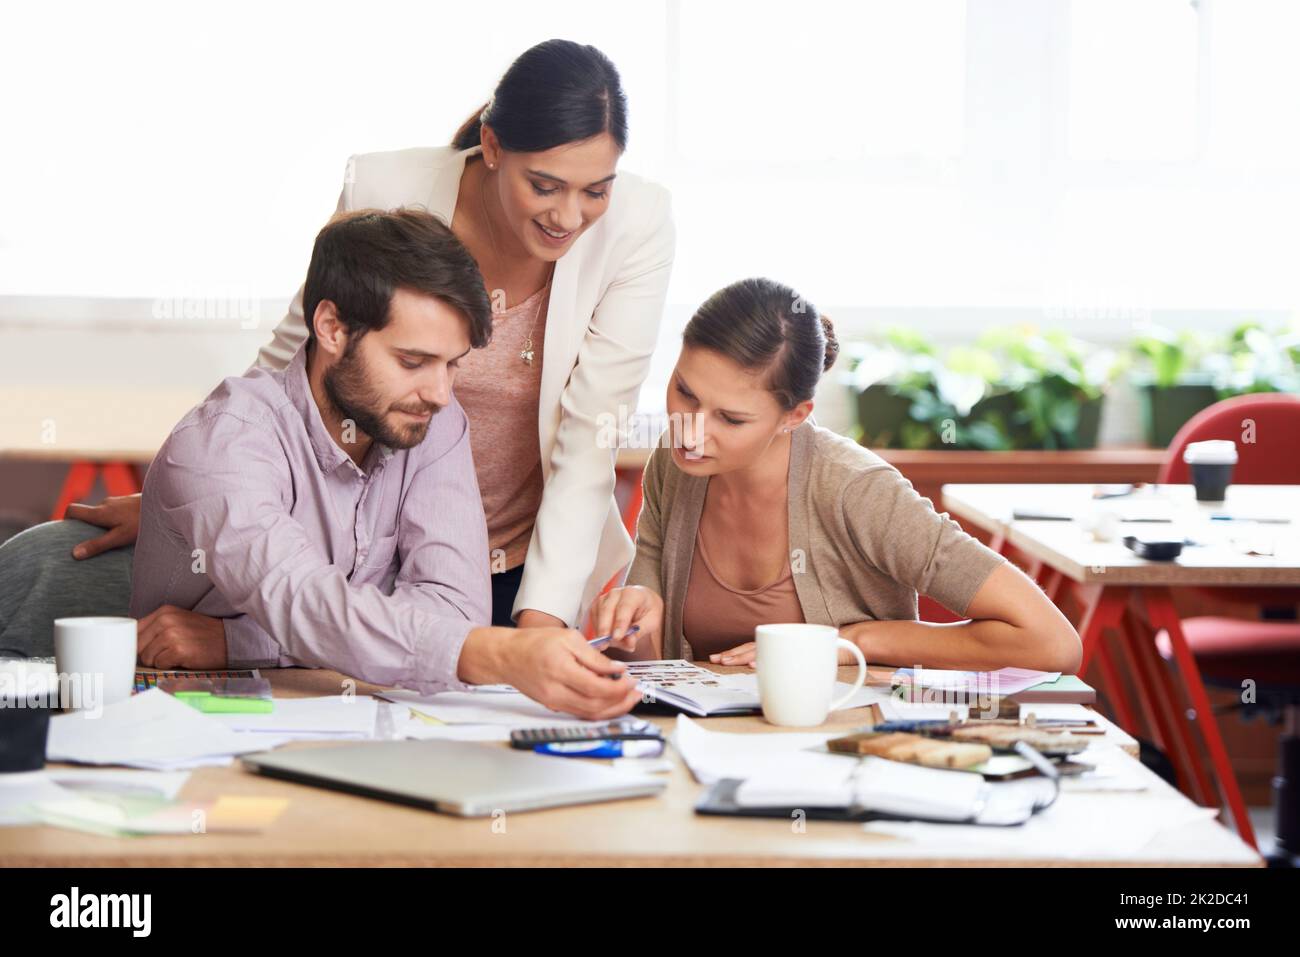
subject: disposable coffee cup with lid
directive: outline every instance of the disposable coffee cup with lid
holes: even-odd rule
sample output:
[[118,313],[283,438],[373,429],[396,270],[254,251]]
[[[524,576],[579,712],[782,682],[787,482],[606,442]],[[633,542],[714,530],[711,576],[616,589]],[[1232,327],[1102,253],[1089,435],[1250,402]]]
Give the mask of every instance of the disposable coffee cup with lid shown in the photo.
[[1197,500],[1207,502],[1222,502],[1226,496],[1226,490],[1230,484],[1234,467],[1238,460],[1238,455],[1234,441],[1228,440],[1207,440],[1188,444],[1184,452],[1183,460],[1189,466]]

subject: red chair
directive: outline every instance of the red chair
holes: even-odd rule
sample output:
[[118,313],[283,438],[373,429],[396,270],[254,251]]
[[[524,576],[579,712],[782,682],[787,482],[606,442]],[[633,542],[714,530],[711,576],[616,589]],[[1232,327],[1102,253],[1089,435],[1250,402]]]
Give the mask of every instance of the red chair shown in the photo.
[[[1270,864],[1292,866],[1300,857],[1300,622],[1295,620],[1300,588],[1198,588],[1216,599],[1267,607],[1281,619],[1255,620],[1209,616],[1188,618],[1182,622],[1183,634],[1206,682],[1242,691],[1244,681],[1254,681],[1255,701],[1242,707],[1262,713],[1273,723],[1287,716],[1287,730],[1279,746],[1279,770],[1274,780],[1277,838]],[[1220,402],[1196,414],[1176,434],[1159,474],[1159,483],[1190,483],[1190,471],[1182,457],[1188,443],[1213,439],[1230,439],[1237,444],[1238,462],[1233,471],[1232,485],[1268,484],[1279,485],[1300,484],[1300,396],[1285,394],[1249,394]],[[1162,657],[1171,661],[1175,654],[1167,631],[1160,631],[1156,641]]]

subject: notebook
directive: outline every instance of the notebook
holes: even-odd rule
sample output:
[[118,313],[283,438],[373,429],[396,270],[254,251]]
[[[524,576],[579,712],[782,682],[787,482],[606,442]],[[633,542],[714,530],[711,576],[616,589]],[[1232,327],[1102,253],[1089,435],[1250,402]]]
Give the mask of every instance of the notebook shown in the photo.
[[878,758],[838,758],[846,765],[842,770],[812,754],[798,756],[790,767],[768,769],[743,780],[731,778],[717,781],[696,805],[697,814],[789,818],[797,812],[811,819],[855,821],[882,820],[909,820],[1001,826],[1019,825],[1054,802],[1060,791],[1056,776],[1038,776],[1003,782],[988,782],[978,773],[920,767]]

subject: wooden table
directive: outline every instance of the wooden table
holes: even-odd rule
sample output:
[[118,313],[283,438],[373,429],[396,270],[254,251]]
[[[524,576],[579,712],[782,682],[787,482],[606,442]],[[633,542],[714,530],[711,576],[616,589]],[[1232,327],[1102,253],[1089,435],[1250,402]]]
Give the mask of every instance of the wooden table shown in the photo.
[[[673,768],[660,796],[508,815],[503,834],[491,819],[464,819],[264,777],[232,767],[194,770],[180,797],[207,801],[223,794],[286,797],[291,803],[278,820],[261,835],[209,834],[183,837],[107,838],[47,827],[0,828],[0,866],[116,866],[489,865],[739,866],[744,865],[1086,865],[1090,864],[1260,866],[1260,858],[1220,824],[1206,819],[1160,836],[1130,860],[1065,861],[1045,858],[1029,861],[992,853],[981,858],[908,855],[908,842],[868,833],[856,824],[808,821],[803,834],[782,820],[708,818],[692,813],[701,790],[669,747]],[[279,696],[338,694],[342,676],[332,672],[291,669],[266,672]],[[703,720],[708,729],[757,734],[774,730],[759,717]],[[1168,799],[1177,792],[1139,765],[1140,773],[1150,776],[1150,791],[1122,799]],[[837,713],[826,730],[851,729],[866,722],[865,708]],[[1134,741],[1100,716],[1111,741],[1133,751]],[[288,747],[329,746],[305,741]],[[852,680],[852,668],[845,668],[841,680]],[[378,689],[360,684],[358,694]],[[673,720],[656,718],[666,728]]]
[[[1198,668],[1185,639],[1170,590],[1188,586],[1300,586],[1300,486],[1231,486],[1225,504],[1196,503],[1191,485],[1165,485],[1121,499],[1093,500],[1093,485],[954,485],[943,486],[943,507],[960,519],[993,534],[993,547],[1008,553],[1012,548],[1030,559],[1032,572],[1050,597],[1057,598],[1067,584],[1077,593],[1084,610],[1078,625],[1083,644],[1083,674],[1095,655],[1105,677],[1119,724],[1130,731],[1138,727],[1133,703],[1126,696],[1120,668],[1102,639],[1108,629],[1120,636],[1117,646],[1125,671],[1134,678],[1140,707],[1157,741],[1173,761],[1182,789],[1202,804],[1217,803],[1213,784],[1196,748],[1187,709],[1181,706],[1179,690],[1186,694],[1239,834],[1254,846],[1253,831]],[[1170,516],[1172,523],[1124,522],[1115,542],[1096,541],[1081,521],[1013,520],[1015,508],[1036,508],[1083,517],[1098,510],[1123,510],[1127,518]],[[1206,544],[1188,547],[1173,563],[1142,560],[1121,543],[1126,534],[1163,536],[1167,533]],[[1153,639],[1162,630],[1168,634],[1183,688],[1177,688],[1156,652]],[[1272,539],[1273,555],[1248,555],[1229,539],[1242,535]],[[1213,521],[1209,516],[1221,513],[1289,518],[1290,524]]]

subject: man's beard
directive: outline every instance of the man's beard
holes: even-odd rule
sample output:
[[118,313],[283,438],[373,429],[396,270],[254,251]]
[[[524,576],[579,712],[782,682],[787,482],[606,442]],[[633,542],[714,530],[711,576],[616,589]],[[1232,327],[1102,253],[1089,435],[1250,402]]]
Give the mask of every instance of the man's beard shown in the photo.
[[351,420],[357,429],[382,445],[395,449],[408,449],[420,444],[428,433],[429,421],[396,426],[390,424],[387,418],[388,411],[405,411],[417,414],[436,414],[443,408],[437,405],[413,407],[391,406],[386,410],[381,409],[384,399],[371,383],[364,367],[352,343],[338,362],[323,373],[323,385],[327,396],[342,421]]

